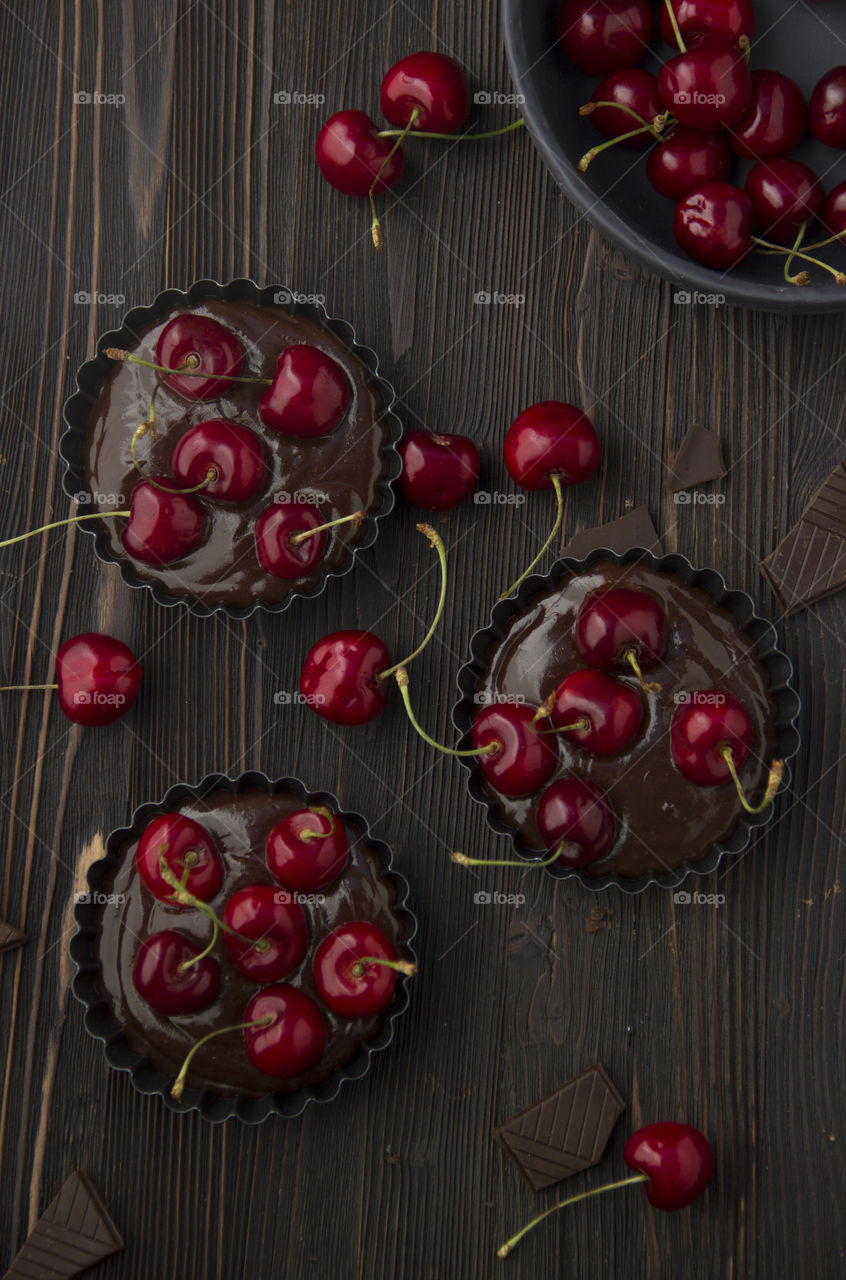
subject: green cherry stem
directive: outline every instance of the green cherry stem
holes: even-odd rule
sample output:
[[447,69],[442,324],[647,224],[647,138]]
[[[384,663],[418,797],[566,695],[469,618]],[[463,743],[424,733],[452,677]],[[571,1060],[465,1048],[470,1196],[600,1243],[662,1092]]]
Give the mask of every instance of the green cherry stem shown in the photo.
[[374,246],[378,250],[382,249],[383,239],[375,201],[375,192],[384,171],[401,145],[412,129],[415,122],[421,114],[421,109],[415,106],[412,110],[407,124],[403,130],[391,134],[396,140],[378,170],[368,193],[372,216],[371,229],[371,234]]
[[[195,377],[206,378],[210,376],[206,370],[193,363],[176,368],[164,366],[137,356],[133,353],[122,349],[114,348],[106,348],[103,353],[107,358],[119,362],[129,362],[168,375],[179,375],[185,377]],[[269,386],[273,383],[271,378],[248,377],[226,374],[220,376],[227,382]]]
[[429,525],[421,523],[416,526],[417,530],[425,536],[438,555],[441,574],[441,585],[438,603],[432,623],[423,639],[413,652],[401,661],[378,673],[377,679],[381,681],[397,674],[424,650],[435,634],[444,611],[447,589],[447,564],[444,544],[438,533]]
[[599,154],[623,141],[640,135],[645,132],[650,133],[656,140],[660,135],[652,125],[645,124],[638,128],[616,136],[592,148],[585,153],[578,162],[577,167],[578,171],[582,173],[586,172],[591,163]]
[[210,941],[204,949],[194,957],[181,963],[178,967],[177,971],[183,973],[199,963],[211,953],[216,945],[220,930],[218,923],[214,920],[212,935]]
[[323,833],[309,829],[305,829],[299,832],[298,838],[303,841],[309,843],[314,840],[323,840],[334,834],[337,825],[333,814],[326,806],[309,806],[309,812],[325,817],[329,823],[331,830],[327,833]]
[[115,518],[119,517],[128,518],[132,513],[128,510],[108,512],[99,512],[76,516],[56,521],[12,538],[0,542],[0,548],[13,545],[53,529],[78,523],[86,520]]
[[511,859],[489,860],[470,857],[459,851],[455,851],[450,854],[450,860],[459,865],[468,867],[483,866],[506,866],[521,867],[525,869],[546,867],[555,862],[560,856],[567,844],[566,840],[562,841],[548,857],[538,860],[517,860]]
[[579,108],[579,116],[589,116],[597,108],[609,108],[626,113],[641,125],[641,129],[633,131],[637,133],[645,129],[650,131],[657,140],[661,137],[665,130],[668,122],[672,120],[668,112],[662,113],[654,117],[652,121],[648,121],[627,104],[601,100],[590,100]]
[[773,761],[771,765],[764,794],[760,802],[754,806],[747,800],[735,765],[732,747],[727,744],[720,749],[719,754],[725,761],[743,807],[749,814],[756,814],[765,810],[772,802],[781,782],[784,771],[784,762],[780,760]]
[[0,692],[15,691],[38,691],[55,690],[59,688],[58,684],[36,684],[24,686],[21,685],[0,687]]
[[[447,141],[478,141],[503,136],[525,126],[525,119],[521,117],[508,125],[495,130],[480,132],[469,131],[462,134],[451,134],[413,130],[411,137],[425,139]],[[376,136],[382,138],[403,137],[407,134],[407,130],[388,130],[380,131]]]
[[501,593],[499,599],[504,599],[511,595],[531,573],[553,543],[561,527],[563,516],[563,495],[560,477],[557,473],[552,473],[551,477],[556,496],[557,507],[556,518],[550,533],[539,552],[516,581],[511,585],[509,589]]
[[543,734],[555,734],[586,730],[591,728],[591,721],[586,715],[578,718],[575,722],[571,724],[549,729],[540,729],[536,732]]
[[569,1198],[559,1202],[537,1216],[501,1246],[497,1251],[497,1257],[503,1259],[510,1253],[524,1236],[539,1223],[552,1214],[565,1207],[618,1188],[644,1182],[649,1180],[648,1175],[641,1173],[594,1189]]
[[410,698],[408,690],[408,675],[404,668],[400,667],[395,674],[396,681],[411,725],[426,743],[442,753],[456,757],[474,757],[497,754],[501,748],[501,744],[495,741],[480,749],[459,749],[447,747],[437,742],[426,733],[419,724],[410,705]]
[[216,1029],[196,1041],[188,1053],[170,1091],[172,1097],[178,1101],[182,1096],[184,1089],[188,1070],[192,1059],[198,1050],[214,1037],[230,1032],[249,1029],[255,1027],[267,1027],[273,1022],[273,1015],[269,1015],[263,1018],[249,1022],[244,1022]]
[[630,648],[625,650],[622,656],[628,662],[637,678],[643,692],[647,694],[660,694],[662,690],[662,686],[656,682],[647,682],[644,678],[638,658],[636,649]]
[[407,976],[414,976],[417,972],[417,966],[410,962],[402,961],[392,961],[386,958],[367,956],[362,956],[352,968],[352,976],[358,979],[364,976],[368,965],[375,965],[391,969]]
[[294,545],[300,545],[314,535],[336,526],[351,522],[360,525],[366,518],[366,513],[362,509],[353,513],[322,524],[310,529],[301,530],[290,537],[290,542]]
[[669,19],[679,51],[683,53],[688,50],[682,36],[671,0],[665,0],[665,4]]
[[250,938],[237,932],[220,919],[209,905],[192,894],[186,888],[189,868],[180,881],[167,864],[165,853],[161,851],[159,859],[159,871],[162,878],[173,890],[173,901],[178,905],[196,909],[206,916],[217,927],[258,952],[265,952],[270,945],[268,940],[263,938],[257,939]]
[[779,246],[760,237],[753,237],[753,243],[756,247],[756,251],[771,256],[779,254],[789,255],[810,263],[819,267],[833,276],[838,286],[846,285],[846,273],[837,269],[817,258],[812,256],[806,252]]

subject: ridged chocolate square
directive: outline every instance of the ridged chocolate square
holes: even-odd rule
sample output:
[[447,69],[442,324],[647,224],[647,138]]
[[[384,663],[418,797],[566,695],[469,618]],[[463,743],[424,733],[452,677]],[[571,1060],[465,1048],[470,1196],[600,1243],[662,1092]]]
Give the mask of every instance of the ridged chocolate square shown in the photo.
[[83,1172],[75,1172],[66,1181],[55,1198],[40,1217],[2,1280],[70,1280],[124,1248],[124,1243],[94,1187]]
[[788,614],[846,587],[846,463],[841,463],[813,496],[796,525],[761,564],[761,569],[768,579],[780,603]]

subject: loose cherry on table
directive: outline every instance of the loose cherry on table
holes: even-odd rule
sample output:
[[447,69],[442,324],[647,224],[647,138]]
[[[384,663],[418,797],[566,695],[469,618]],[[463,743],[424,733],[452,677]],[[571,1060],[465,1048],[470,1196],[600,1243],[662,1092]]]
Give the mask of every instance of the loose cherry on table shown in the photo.
[[267,481],[268,471],[262,444],[254,432],[241,424],[223,419],[212,419],[193,426],[178,441],[172,457],[172,468],[175,479],[185,488],[202,488],[206,496],[241,503],[254,496]]
[[306,439],[327,435],[336,429],[346,414],[351,400],[351,390],[347,377],[338,363],[324,351],[309,344],[301,343],[288,347],[281,352],[271,384],[259,400],[259,413],[266,426],[285,435]]
[[327,1006],[335,1012],[350,1018],[368,1017],[382,1010],[393,997],[398,974],[413,976],[417,971],[413,964],[398,959],[396,951],[389,939],[373,924],[363,921],[354,921],[337,927],[318,947],[314,960],[314,978],[321,997]]
[[671,753],[677,768],[689,781],[702,786],[719,786],[733,781],[742,806],[749,813],[760,813],[770,805],[780,784],[784,768],[783,761],[772,761],[764,793],[758,804],[753,805],[747,798],[738,774],[750,752],[753,739],[753,727],[747,711],[739,700],[717,689],[709,689],[687,694],[675,711],[671,725]]
[[649,153],[646,163],[647,178],[655,189],[665,196],[678,201],[705,182],[725,182],[731,170],[731,156],[723,134],[708,132],[683,125],[675,125]]
[[647,684],[641,672],[659,665],[666,649],[668,625],[666,615],[658,601],[646,593],[622,587],[602,589],[591,593],[582,604],[576,621],[575,632],[576,643],[582,656],[589,665],[605,670],[633,671],[645,693],[660,693],[660,685]]
[[640,61],[647,52],[653,29],[652,5],[647,0],[564,0],[558,16],[558,38],[565,55],[579,69],[590,74],[602,75],[631,66]]
[[378,192],[386,190],[396,184],[404,171],[404,156],[401,149],[395,147],[393,140],[379,137],[377,125],[364,112],[357,110],[344,110],[330,117],[322,127],[316,142],[316,158],[321,174],[330,185],[347,195],[366,198],[373,191]]
[[673,229],[675,238],[682,249],[697,262],[718,270],[726,270],[740,264],[752,248],[753,207],[748,195],[733,184],[722,181],[707,181],[698,186],[679,201],[675,211]]
[[624,1148],[623,1158],[628,1167],[639,1171],[635,1175],[581,1193],[559,1202],[537,1216],[499,1248],[497,1257],[505,1258],[532,1228],[558,1210],[586,1199],[625,1186],[644,1183],[648,1200],[653,1207],[668,1211],[680,1210],[694,1202],[705,1190],[712,1180],[715,1162],[713,1150],[704,1134],[692,1126],[676,1122],[659,1122],[643,1126],[631,1134]]
[[[170,905],[178,905],[177,892],[174,888],[174,879],[197,899],[208,903],[220,890],[224,876],[223,862],[211,835],[201,824],[179,812],[158,815],[144,830],[136,847],[136,864],[140,878],[150,892],[159,900]],[[168,872],[167,879],[162,874],[162,859]]]
[[[670,0],[677,30],[682,37],[692,39],[700,35],[708,34],[717,35],[735,42],[741,39],[751,41],[755,28],[755,21],[752,0]],[[659,31],[663,39],[674,47],[678,47],[677,33],[667,7],[667,0],[661,0],[659,7]]]
[[224,935],[225,945],[237,968],[247,977],[262,984],[278,981],[288,976],[301,962],[306,952],[308,939],[305,915],[301,906],[287,892],[269,884],[252,884],[238,890],[227,900],[222,919],[228,928]]
[[694,40],[688,48],[663,65],[658,76],[659,91],[665,108],[682,123],[705,130],[718,130],[734,126],[746,110],[752,96],[752,82],[746,59],[737,46],[721,36],[705,35]]
[[400,486],[406,499],[422,509],[436,511],[451,509],[465,500],[473,490],[479,478],[480,460],[478,451],[473,441],[466,436],[458,434],[432,433],[419,430],[410,433],[403,439],[399,447],[403,468],[400,478]]
[[255,524],[256,554],[264,569],[274,577],[293,580],[309,575],[323,559],[327,543],[327,531],[339,525],[348,523],[361,524],[366,518],[366,512],[360,511],[324,522],[315,504],[295,501],[287,494],[260,513]]
[[752,204],[754,225],[758,232],[781,243],[792,243],[805,223],[819,212],[825,198],[824,188],[814,172],[805,164],[787,157],[776,157],[754,165],[747,176],[745,190]]
[[411,131],[425,131],[441,134],[452,134],[465,124],[470,112],[471,100],[467,81],[461,69],[453,59],[437,52],[418,52],[401,59],[388,70],[380,87],[381,112],[389,122],[401,130],[411,123]]
[[[550,701],[549,724],[567,741],[596,755],[608,755],[622,750],[639,732],[643,718],[643,703],[637,691],[599,670],[585,668],[573,671],[559,684]],[[587,721],[586,727],[572,727],[580,718]]]
[[211,956],[204,954],[195,942],[176,930],[163,930],[147,937],[140,946],[133,969],[133,984],[140,995],[157,1014],[168,1017],[197,1013],[209,1007],[218,997],[221,986],[221,972],[219,964]]
[[345,827],[337,816],[322,806],[312,806],[289,813],[273,828],[267,839],[266,854],[268,867],[280,884],[289,890],[310,893],[320,890],[337,878],[348,864],[349,843]]
[[817,140],[828,146],[842,149],[846,148],[846,64],[832,68],[821,77],[812,94],[809,105],[809,127],[812,134]]
[[731,149],[740,156],[760,160],[783,155],[792,150],[799,144],[808,127],[808,107],[800,88],[791,78],[780,72],[767,70],[752,70],[752,95],[746,110],[729,132],[728,139]]
[[125,644],[105,634],[89,632],[71,638],[62,645],[56,657],[56,683],[32,685],[13,685],[0,687],[0,692],[56,690],[61,710],[72,722],[89,727],[104,726],[122,717],[136,701],[142,678],[141,667]]

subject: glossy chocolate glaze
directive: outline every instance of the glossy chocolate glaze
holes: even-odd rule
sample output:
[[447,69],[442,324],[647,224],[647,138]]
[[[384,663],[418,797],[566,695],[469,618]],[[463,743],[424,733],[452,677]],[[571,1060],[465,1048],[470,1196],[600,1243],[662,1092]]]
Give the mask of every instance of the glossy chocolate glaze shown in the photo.
[[[571,671],[586,665],[576,645],[573,627],[583,599],[599,587],[622,585],[647,592],[662,603],[669,621],[668,645],[663,665],[649,670],[645,677],[662,685],[661,694],[645,696],[644,723],[638,736],[621,752],[602,758],[580,750],[558,735],[560,765],[555,777],[570,772],[588,778],[606,791],[618,817],[617,837],[610,854],[586,869],[593,877],[614,874],[629,877],[665,872],[686,861],[697,861],[732,831],[743,811],[732,784],[704,788],[687,781],[674,765],[670,751],[669,731],[678,693],[717,688],[740,699],[753,721],[753,747],[739,774],[750,797],[761,796],[775,744],[775,706],[770,696],[768,672],[755,656],[754,644],[727,610],[717,607],[707,592],[686,586],[673,572],[659,573],[639,564],[621,565],[602,561],[586,573],[563,580],[559,587],[536,598],[526,613],[514,619],[490,654],[487,673],[478,680],[477,689],[487,700],[517,698],[539,706]],[[539,796],[516,800],[504,799],[485,784],[502,820],[518,829],[527,847],[539,851],[545,848],[534,818]],[[637,689],[636,678],[620,674],[621,681]]]
[[[193,1043],[214,1028],[243,1022],[247,1003],[260,987],[235,968],[220,937],[213,952],[224,974],[220,996],[215,1003],[201,1013],[170,1018],[157,1015],[136,991],[131,977],[138,949],[148,935],[170,927],[205,946],[213,928],[206,916],[196,910],[171,907],[155,899],[137,875],[135,857],[140,830],[120,851],[120,862],[106,880],[103,893],[126,896],[122,906],[104,905],[97,952],[101,965],[100,981],[114,1017],[131,1048],[145,1055],[156,1069],[174,1077]],[[343,875],[320,891],[326,899],[321,905],[303,904],[310,943],[302,965],[285,979],[317,1001],[327,1025],[328,1039],[323,1059],[311,1071],[293,1079],[275,1079],[256,1069],[246,1055],[242,1030],[216,1037],[195,1054],[188,1076],[188,1084],[222,1093],[264,1094],[272,1090],[291,1092],[308,1083],[320,1082],[355,1055],[360,1043],[378,1033],[387,1011],[366,1018],[348,1019],[331,1012],[321,1001],[312,975],[312,956],[322,940],[337,926],[360,918],[374,923],[391,941],[401,956],[405,925],[395,910],[395,886],[383,876],[379,852],[363,842],[360,830],[346,823],[351,855]],[[187,800],[174,809],[201,823],[214,839],[226,869],[221,892],[210,902],[220,917],[230,894],[251,883],[278,884],[266,865],[265,850],[268,833],[285,814],[303,807],[303,801],[293,793],[250,790],[237,793],[218,789],[201,800]]]
[[[190,555],[168,565],[153,566],[130,560],[139,578],[157,581],[174,596],[189,595],[208,604],[248,605],[257,598],[275,603],[294,590],[308,591],[321,581],[326,569],[337,568],[347,559],[349,545],[363,538],[365,527],[340,526],[330,535],[323,561],[311,574],[291,582],[268,574],[257,559],[253,529],[256,517],[280,495],[299,493],[314,500],[324,521],[380,506],[379,482],[388,467],[382,450],[388,438],[387,426],[377,420],[382,408],[381,395],[369,385],[369,372],[336,335],[304,317],[292,316],[280,307],[210,298],[192,307],[176,306],[141,334],[133,353],[153,362],[160,331],[177,315],[193,311],[224,323],[237,334],[246,352],[242,376],[272,377],[282,348],[304,341],[328,353],[344,370],[353,390],[345,420],[328,436],[304,440],[285,436],[266,427],[258,414],[258,400],[267,387],[235,383],[222,398],[192,404],[162,385],[155,399],[157,441],[147,435],[137,442],[137,459],[149,475],[172,475],[171,460],[177,441],[194,425],[215,418],[226,418],[251,428],[262,442],[268,467],[267,484],[249,501],[236,503],[200,497],[207,512],[206,531],[200,544]],[[115,365],[102,384],[88,419],[88,436],[84,450],[85,486],[92,495],[123,495],[124,503],[103,503],[102,510],[126,509],[139,475],[132,462],[129,444],[138,425],[147,418],[151,395],[159,374],[125,361]],[[124,519],[104,520],[113,554],[128,558],[120,540]]]

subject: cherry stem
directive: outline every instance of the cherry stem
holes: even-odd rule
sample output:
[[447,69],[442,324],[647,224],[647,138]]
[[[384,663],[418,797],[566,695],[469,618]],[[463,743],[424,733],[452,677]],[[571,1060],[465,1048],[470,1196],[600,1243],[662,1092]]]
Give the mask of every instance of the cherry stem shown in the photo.
[[15,691],[28,691],[55,690],[59,688],[58,684],[35,684],[31,685],[6,686],[0,687],[0,692]]
[[[166,366],[143,359],[128,351],[117,348],[108,348],[102,353],[108,358],[118,362],[129,362],[168,375],[177,375],[185,377],[218,378],[229,383],[233,382],[256,385],[271,385],[273,380],[269,378],[247,377],[226,374],[214,375],[193,363],[175,368]],[[195,360],[200,362],[197,355]]]
[[376,250],[381,250],[383,243],[383,239],[375,201],[375,192],[384,171],[401,145],[412,129],[415,122],[421,114],[421,110],[418,106],[414,106],[404,129],[391,134],[396,140],[378,170],[368,193],[372,216],[371,233],[374,246]]
[[807,219],[800,227],[794,242],[792,252],[784,259],[783,275],[786,283],[802,287],[808,284],[811,278],[807,271],[801,271],[792,276],[789,272],[795,255],[803,241],[808,223]]
[[218,923],[214,920],[212,935],[210,941],[204,949],[194,957],[181,963],[176,970],[180,973],[184,973],[197,964],[211,953],[216,945],[220,930]]
[[300,545],[311,537],[330,528],[347,523],[353,522],[357,525],[361,524],[366,518],[366,513],[361,509],[349,515],[343,516],[310,529],[301,530],[290,537],[290,542],[294,545]]
[[400,667],[395,676],[408,717],[412,726],[423,740],[432,747],[445,754],[457,757],[474,757],[497,754],[501,749],[501,743],[494,741],[482,748],[461,749],[451,748],[438,743],[425,732],[419,724],[415,717],[410,704],[410,697],[408,691],[408,675],[404,668]]
[[778,254],[789,255],[811,263],[833,275],[838,285],[846,285],[846,273],[839,270],[805,252],[777,245],[762,238],[753,237],[753,242],[756,246],[756,251],[761,252],[770,256]]
[[630,665],[638,681],[643,692],[649,694],[659,694],[662,690],[662,686],[656,682],[647,682],[644,677],[638,659],[636,649],[630,648],[624,652],[623,656]]
[[821,241],[816,242],[806,246],[806,250],[815,251],[836,242],[841,243],[846,235],[846,227],[841,231],[836,233]]
[[[669,113],[663,113],[654,117],[652,121],[648,121],[627,104],[601,100],[590,100],[579,108],[579,116],[588,116],[597,108],[601,107],[614,109],[626,113],[638,122],[642,129],[648,129],[657,139],[663,134],[669,117]],[[636,130],[635,133],[642,131]]]
[[424,638],[414,651],[401,661],[378,673],[376,678],[381,681],[397,674],[422,652],[432,639],[439,625],[445,606],[447,587],[447,564],[444,544],[437,532],[430,525],[421,523],[416,526],[417,530],[428,538],[430,544],[436,551],[439,559],[441,574],[441,583],[439,600],[433,620]]
[[72,517],[51,523],[21,535],[0,542],[0,547],[10,546],[53,529],[77,523],[85,520],[113,518],[119,517],[128,518],[131,514],[130,510],[125,511],[103,512],[92,513]]
[[172,1096],[178,1101],[182,1096],[184,1090],[187,1074],[192,1058],[199,1049],[214,1037],[230,1032],[252,1028],[269,1026],[273,1021],[273,1014],[254,1021],[244,1022],[230,1026],[215,1029],[197,1041],[191,1048],[186,1057],[170,1091]]
[[414,976],[417,972],[417,966],[409,962],[403,961],[392,961],[386,958],[369,956],[362,956],[352,968],[352,974],[354,978],[359,979],[366,973],[367,965],[375,965],[391,969],[407,976]]
[[771,765],[764,794],[759,804],[753,806],[746,798],[737,770],[734,760],[733,750],[730,745],[725,745],[720,749],[719,754],[725,761],[743,807],[749,814],[756,814],[765,810],[772,802],[781,782],[784,771],[784,762],[780,760],[773,761]]
[[201,912],[220,929],[234,937],[249,947],[261,953],[266,951],[270,945],[268,940],[264,938],[256,939],[250,938],[237,932],[220,919],[209,905],[189,892],[186,886],[190,867],[186,867],[182,880],[179,880],[168,865],[163,846],[159,858],[159,871],[162,878],[174,891],[172,901],[179,905],[191,907]]
[[551,477],[556,496],[557,508],[555,521],[550,533],[539,552],[516,581],[510,587],[500,595],[499,599],[504,599],[511,595],[531,573],[534,568],[544,556],[554,541],[561,527],[563,516],[563,495],[560,477],[557,472],[553,472]]
[[544,859],[536,860],[515,860],[511,859],[489,860],[470,857],[459,851],[455,851],[450,854],[450,860],[459,865],[468,867],[479,866],[510,866],[527,868],[542,868],[550,865],[558,859],[569,842],[563,841],[556,848],[553,853]]
[[649,1180],[648,1175],[641,1173],[579,1194],[559,1202],[540,1214],[531,1221],[497,1250],[497,1257],[501,1259],[506,1257],[526,1234],[539,1223],[552,1214],[565,1207],[618,1188],[644,1182]]
[[745,59],[748,64],[751,60],[751,43],[748,36],[743,34],[738,37],[737,44]]
[[665,3],[668,15],[680,53],[685,53],[687,49],[680,30],[674,9],[673,9],[671,0],[665,0]]
[[[452,134],[414,130],[411,136],[424,139],[450,141],[485,140],[505,135],[525,125],[525,119],[521,117],[508,125],[495,130],[480,132],[468,131],[462,134]],[[403,137],[407,134],[407,130],[388,130],[380,131],[376,136],[380,138]]]
[[539,733],[552,734],[565,733],[575,731],[582,731],[591,728],[591,720],[586,716],[582,716],[573,723],[555,728],[538,730]]
[[652,125],[644,124],[643,126],[616,136],[592,148],[582,156],[577,165],[578,171],[584,173],[588,168],[597,155],[627,139],[635,137],[646,131],[658,140],[660,133]]
[[309,812],[319,815],[325,816],[330,825],[330,832],[324,833],[309,829],[305,829],[299,833],[299,839],[307,843],[317,839],[325,839],[334,834],[337,825],[334,816],[330,810],[324,806],[311,806]]

